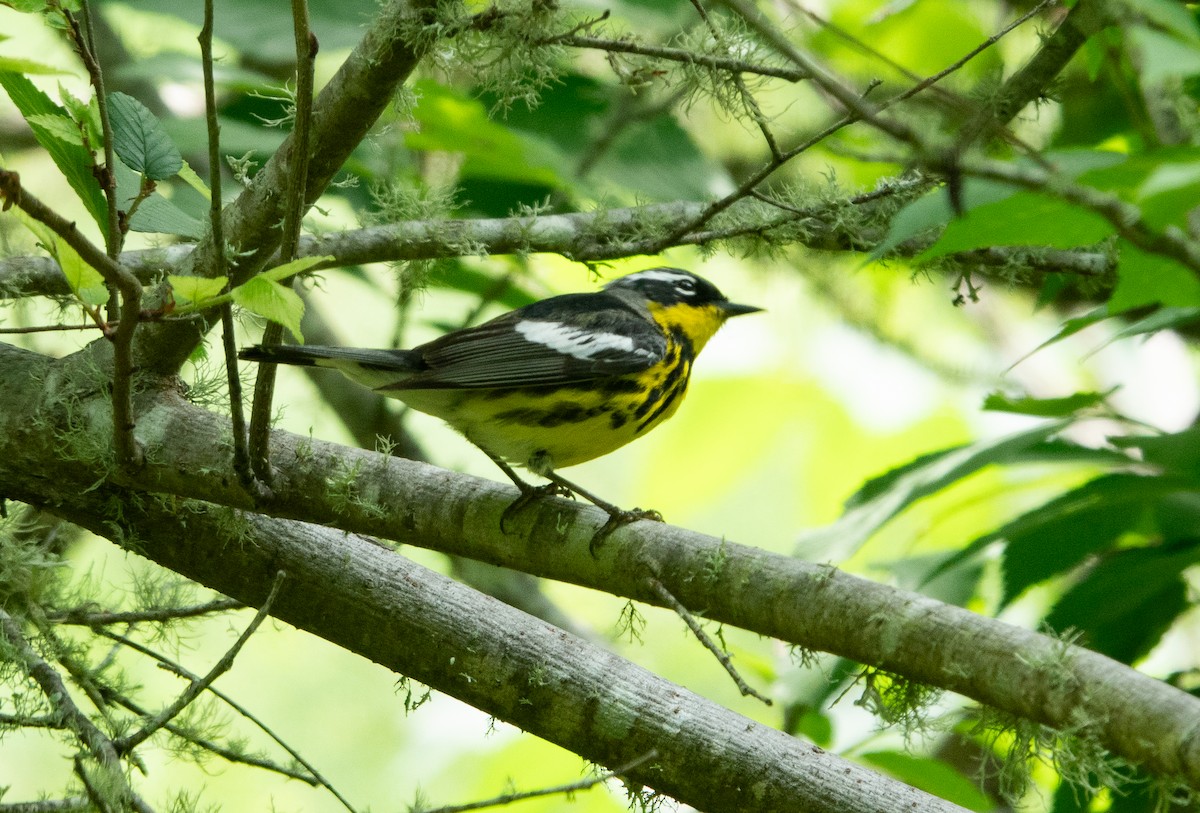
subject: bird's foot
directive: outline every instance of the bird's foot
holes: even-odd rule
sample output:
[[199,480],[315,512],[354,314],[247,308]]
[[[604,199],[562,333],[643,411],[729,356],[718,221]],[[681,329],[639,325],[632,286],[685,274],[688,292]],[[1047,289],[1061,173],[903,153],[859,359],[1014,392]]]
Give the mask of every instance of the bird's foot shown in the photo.
[[574,498],[575,494],[568,488],[558,483],[552,482],[539,486],[534,486],[520,481],[514,480],[521,492],[520,496],[509,505],[501,515],[500,524],[501,531],[507,534],[510,521],[523,510],[531,504],[547,497],[560,496]]
[[662,522],[663,518],[662,514],[655,510],[647,510],[638,508],[624,510],[608,504],[599,506],[608,512],[610,518],[593,535],[589,545],[589,552],[593,558],[597,558],[599,549],[614,531],[625,525],[642,520]]

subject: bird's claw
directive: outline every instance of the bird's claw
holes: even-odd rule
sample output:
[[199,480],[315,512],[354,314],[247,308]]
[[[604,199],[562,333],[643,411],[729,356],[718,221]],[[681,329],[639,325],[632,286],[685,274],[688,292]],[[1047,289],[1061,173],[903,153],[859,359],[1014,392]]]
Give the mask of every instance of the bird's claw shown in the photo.
[[574,493],[564,486],[553,482],[539,486],[528,486],[522,489],[519,497],[515,500],[503,511],[500,521],[500,528],[503,533],[508,534],[508,523],[519,513],[532,503],[548,497],[561,496],[575,498]]
[[597,558],[599,549],[610,535],[619,528],[625,525],[642,520],[658,522],[663,522],[663,516],[659,511],[635,508],[630,510],[609,510],[609,519],[593,535],[589,545],[589,552],[593,558]]

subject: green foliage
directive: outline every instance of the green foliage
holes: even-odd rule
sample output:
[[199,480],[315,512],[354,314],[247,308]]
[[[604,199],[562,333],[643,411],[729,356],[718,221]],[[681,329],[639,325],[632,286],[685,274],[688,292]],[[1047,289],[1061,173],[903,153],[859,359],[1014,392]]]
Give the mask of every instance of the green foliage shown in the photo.
[[[91,136],[91,131],[78,119],[72,117],[68,110],[56,104],[23,75],[9,71],[0,71],[0,84],[29,124],[34,135],[79,197],[99,228],[104,229],[107,222],[107,203],[94,175],[95,162],[92,150],[97,146],[95,142],[84,145],[83,138],[59,137],[73,128],[85,127],[83,132]],[[46,122],[53,122],[52,126],[46,126]]]

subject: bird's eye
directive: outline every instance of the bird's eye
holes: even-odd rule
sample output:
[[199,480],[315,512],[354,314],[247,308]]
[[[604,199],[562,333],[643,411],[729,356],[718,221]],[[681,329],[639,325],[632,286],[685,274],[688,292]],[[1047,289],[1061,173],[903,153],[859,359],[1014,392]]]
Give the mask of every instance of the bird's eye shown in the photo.
[[694,280],[683,278],[676,281],[676,286],[678,290],[684,293],[690,294],[695,292],[696,286]]

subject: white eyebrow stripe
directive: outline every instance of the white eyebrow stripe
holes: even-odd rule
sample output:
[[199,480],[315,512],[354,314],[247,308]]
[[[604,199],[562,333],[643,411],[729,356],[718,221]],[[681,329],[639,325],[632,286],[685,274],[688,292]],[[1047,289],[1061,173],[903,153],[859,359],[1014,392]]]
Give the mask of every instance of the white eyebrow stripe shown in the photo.
[[[621,279],[643,279],[661,281],[674,284],[684,280],[694,280],[693,275],[670,271],[665,269],[649,269],[628,275]],[[694,295],[695,291],[678,290],[679,293],[688,296]]]
[[559,322],[521,320],[515,326],[515,330],[528,340],[581,360],[592,360],[600,353],[613,350],[653,358],[654,354],[645,348],[636,347],[631,337],[613,333],[588,331],[570,327]]

